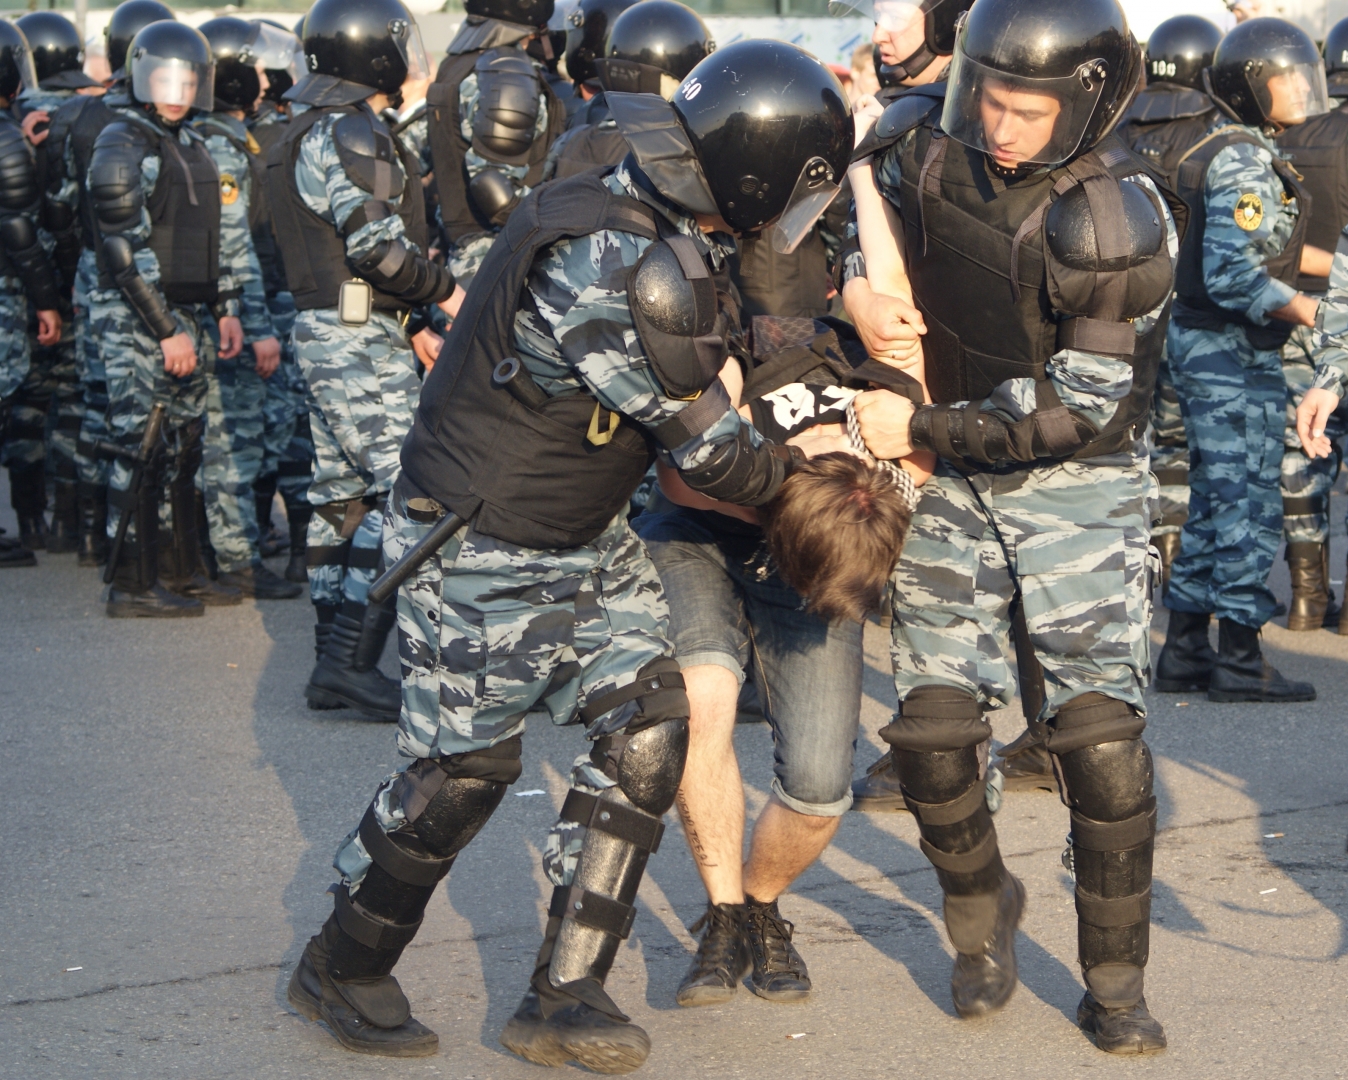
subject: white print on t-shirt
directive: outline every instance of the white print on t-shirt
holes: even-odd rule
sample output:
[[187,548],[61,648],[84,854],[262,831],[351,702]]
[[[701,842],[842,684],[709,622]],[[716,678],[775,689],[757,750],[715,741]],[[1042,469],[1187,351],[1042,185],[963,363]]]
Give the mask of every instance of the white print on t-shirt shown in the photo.
[[770,405],[773,419],[784,431],[793,432],[807,421],[811,421],[827,412],[843,409],[860,391],[841,387],[808,385],[801,383],[791,383],[763,396],[763,400]]

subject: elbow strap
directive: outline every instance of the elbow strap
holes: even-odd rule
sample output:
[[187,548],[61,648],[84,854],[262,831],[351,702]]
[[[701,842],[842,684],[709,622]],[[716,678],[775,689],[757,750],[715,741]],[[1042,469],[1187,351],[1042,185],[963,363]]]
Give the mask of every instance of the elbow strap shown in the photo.
[[103,239],[103,254],[112,275],[128,304],[142,320],[156,340],[162,341],[179,333],[178,324],[160,291],[145,281],[137,269],[131,244],[125,237],[115,235]]

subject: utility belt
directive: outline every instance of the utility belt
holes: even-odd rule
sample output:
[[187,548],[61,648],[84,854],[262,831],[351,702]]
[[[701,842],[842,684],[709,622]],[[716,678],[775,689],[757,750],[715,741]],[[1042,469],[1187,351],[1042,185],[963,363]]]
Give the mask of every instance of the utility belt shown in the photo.
[[313,509],[314,514],[324,519],[338,531],[342,543],[334,545],[306,547],[306,563],[308,567],[339,566],[351,569],[377,569],[382,562],[382,543],[373,548],[352,548],[351,540],[365,515],[372,510],[386,511],[387,494],[380,494],[340,502],[317,505]]
[[1259,326],[1242,314],[1215,306],[1195,306],[1176,296],[1172,312],[1172,320],[1181,328],[1217,331],[1225,331],[1233,327],[1242,329],[1251,347],[1263,351],[1281,349],[1293,333],[1293,324],[1275,320],[1268,326]]

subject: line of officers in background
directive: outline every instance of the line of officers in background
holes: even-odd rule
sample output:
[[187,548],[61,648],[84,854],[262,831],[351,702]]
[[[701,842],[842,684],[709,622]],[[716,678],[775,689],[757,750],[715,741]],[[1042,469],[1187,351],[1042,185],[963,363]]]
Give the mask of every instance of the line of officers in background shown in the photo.
[[[84,74],[82,43],[68,18],[42,11],[0,25],[0,419],[19,537],[0,536],[0,567],[34,566],[34,549],[77,554],[81,565],[102,567],[109,617],[187,617],[242,600],[295,598],[306,581],[316,616],[316,666],[306,694],[312,708],[350,707],[391,722],[400,712],[399,685],[374,666],[395,619],[393,601],[371,608],[365,596],[379,566],[383,510],[424,377],[479,265],[519,201],[538,183],[621,160],[627,149],[604,103],[606,89],[666,95],[716,46],[700,17],[674,0],[645,0],[640,18],[619,18],[634,0],[590,0],[559,10],[551,0],[469,0],[466,18],[434,74],[414,20],[397,1],[326,0],[290,30],[269,21],[219,17],[192,29],[158,0],[124,0],[106,28],[107,86]],[[735,269],[748,314],[824,315],[841,220],[819,226],[791,257],[756,239],[743,243]],[[283,496],[289,537],[271,524],[276,494]],[[289,548],[283,577],[262,561]]]

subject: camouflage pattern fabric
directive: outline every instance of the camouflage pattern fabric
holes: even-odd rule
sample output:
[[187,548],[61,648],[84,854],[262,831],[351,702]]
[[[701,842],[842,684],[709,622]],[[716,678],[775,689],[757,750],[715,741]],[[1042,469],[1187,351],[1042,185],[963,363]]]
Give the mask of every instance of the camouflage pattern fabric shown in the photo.
[[9,404],[28,378],[32,364],[31,351],[27,333],[28,319],[28,301],[21,280],[10,277],[0,277],[0,399]]
[[[577,712],[586,702],[631,682],[647,662],[674,654],[667,636],[668,613],[658,575],[641,543],[620,514],[592,544],[562,551],[525,549],[477,533],[466,525],[400,589],[398,600],[399,649],[403,671],[403,701],[398,742],[401,753],[414,758],[447,756],[493,745],[523,732],[528,712],[544,709],[556,725],[577,724]],[[559,822],[550,835],[543,857],[544,868],[554,885],[571,883],[585,829],[572,822]],[[410,520],[396,492],[384,530],[384,559],[391,564],[434,526]],[[349,885],[358,885],[371,861],[354,830],[340,846],[333,864]],[[637,712],[636,701],[599,716],[585,731],[590,741],[620,731]],[[379,785],[373,803],[378,821],[387,832],[402,825],[402,809],[389,801],[396,772]],[[593,794],[614,785],[584,754],[574,761],[571,784]]]
[[[1314,380],[1315,331],[1311,328],[1298,326],[1281,352],[1287,395],[1283,458],[1281,468],[1281,494],[1284,501],[1283,535],[1286,543],[1303,542],[1328,543],[1330,533],[1329,496],[1341,465],[1341,440],[1348,431],[1348,406],[1341,405],[1331,416],[1326,426],[1326,433],[1335,444],[1335,451],[1328,457],[1312,459],[1305,454],[1296,431],[1296,410]],[[1312,508],[1306,513],[1290,513],[1287,500],[1312,500]],[[1292,503],[1290,509],[1301,509]]]
[[[1197,613],[1210,612],[1256,628],[1269,621],[1277,603],[1266,582],[1282,535],[1281,470],[1286,419],[1287,388],[1278,351],[1254,349],[1243,330],[1234,324],[1221,330],[1187,329],[1171,322],[1167,344],[1173,378],[1184,414],[1191,455],[1189,515],[1171,574],[1166,603],[1172,609]],[[1297,290],[1268,276],[1263,263],[1283,250],[1296,224],[1297,203],[1283,203],[1284,186],[1272,167],[1274,148],[1257,129],[1245,129],[1259,144],[1244,143],[1226,147],[1214,156],[1205,181],[1206,226],[1202,240],[1202,267],[1208,293],[1218,305],[1241,313],[1258,325],[1270,324],[1270,312],[1288,303]]]
[[1034,654],[1044,669],[1046,697],[1040,720],[1053,716],[1062,704],[1084,693],[1099,692],[1146,713],[1143,692],[1148,680],[1152,576],[1159,572],[1148,544],[1155,494],[1145,459],[1139,456],[1126,465],[1070,461],[1029,469],[961,476],[943,461],[923,489],[903,553],[893,576],[891,657],[899,700],[919,685],[953,686],[972,693],[988,708],[1006,707],[1015,693],[1015,661],[1007,656],[1011,602],[1019,589]]
[[308,387],[295,356],[292,333],[297,312],[291,294],[287,291],[267,298],[267,303],[282,346],[281,363],[276,372],[265,381],[265,399],[263,407],[263,460],[260,476],[278,475],[278,490],[287,506],[306,502],[314,455],[309,426]]
[[346,565],[321,565],[308,567],[310,598],[313,603],[340,607],[346,602],[363,605],[367,602],[369,588],[381,572],[378,561],[384,522],[382,510],[368,509],[359,520],[349,536],[343,534],[342,514],[313,513],[307,528],[306,547],[310,549],[343,547],[348,544]]
[[1315,368],[1311,387],[1330,390],[1341,398],[1348,396],[1348,228],[1338,239],[1330,273],[1328,292],[1319,305],[1312,340],[1312,356]]
[[1168,360],[1163,358],[1158,371],[1148,434],[1150,468],[1157,480],[1159,491],[1158,521],[1152,524],[1152,537],[1172,533],[1179,533],[1188,515],[1189,497],[1188,477],[1189,471],[1189,452],[1183,417]]
[[91,329],[91,295],[97,280],[96,258],[93,250],[85,249],[81,253],[73,292],[75,355],[82,412],[76,455],[76,462],[79,480],[88,485],[105,486],[112,465],[107,459],[91,453],[89,447],[110,437],[107,423],[108,397],[106,371],[97,335]]

